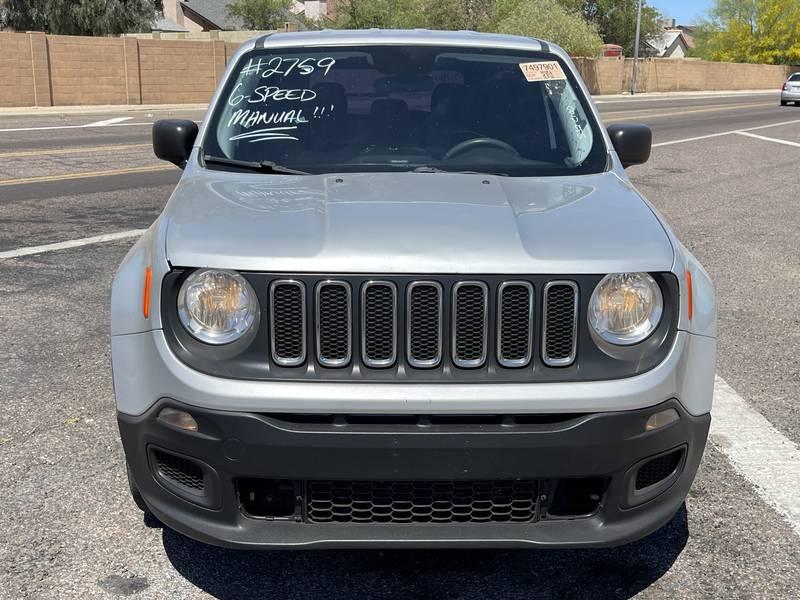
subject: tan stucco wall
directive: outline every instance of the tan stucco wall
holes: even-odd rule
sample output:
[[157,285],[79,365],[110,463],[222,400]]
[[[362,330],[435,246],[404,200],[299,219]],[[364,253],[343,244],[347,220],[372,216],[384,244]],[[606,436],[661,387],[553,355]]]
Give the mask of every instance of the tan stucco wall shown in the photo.
[[[640,59],[638,63],[637,88],[638,92],[660,92],[771,89],[779,90],[789,73],[798,70],[790,66],[710,62],[692,59]],[[578,58],[574,60],[592,94],[617,94],[630,91],[634,59],[602,58]]]

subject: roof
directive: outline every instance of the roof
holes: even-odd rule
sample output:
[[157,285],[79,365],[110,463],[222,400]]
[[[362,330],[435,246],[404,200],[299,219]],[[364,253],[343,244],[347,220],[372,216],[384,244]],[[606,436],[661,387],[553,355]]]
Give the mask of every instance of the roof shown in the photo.
[[654,49],[658,56],[671,55],[673,49],[678,45],[683,45],[685,49],[689,47],[684,33],[680,30],[671,30],[662,31],[660,35],[654,36],[646,40],[647,45]]
[[234,30],[243,28],[243,24],[239,18],[235,17],[229,17],[227,6],[232,0],[181,0],[182,7],[197,15],[207,22],[210,26],[225,30]]
[[163,16],[163,14],[158,14],[151,26],[152,31],[171,32],[187,32],[189,30],[179,25],[172,20]]

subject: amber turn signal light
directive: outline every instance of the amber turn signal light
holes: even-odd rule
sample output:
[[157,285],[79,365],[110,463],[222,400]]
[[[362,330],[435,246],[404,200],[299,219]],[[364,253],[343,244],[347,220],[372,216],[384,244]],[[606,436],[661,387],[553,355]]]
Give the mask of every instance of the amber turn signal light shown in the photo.
[[143,298],[143,314],[146,319],[149,319],[150,309],[151,284],[152,282],[152,267],[148,266],[145,271],[144,285]]

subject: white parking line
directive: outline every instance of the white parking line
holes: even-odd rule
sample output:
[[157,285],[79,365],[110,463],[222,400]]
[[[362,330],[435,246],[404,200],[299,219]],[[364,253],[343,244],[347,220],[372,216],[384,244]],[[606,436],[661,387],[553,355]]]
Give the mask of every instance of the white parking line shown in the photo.
[[745,131],[741,131],[736,134],[766,141],[796,147],[800,147],[800,143],[790,141],[781,139],[763,136],[755,134]]
[[141,236],[147,230],[141,229],[137,229],[101,235],[55,243],[37,246],[19,248],[12,250],[0,252],[0,259],[4,259],[13,258],[35,254],[39,254],[53,251],[78,247],[105,242],[123,239]]
[[73,125],[50,126],[32,127],[18,128],[0,129],[0,133],[14,132],[37,131],[62,130],[69,129],[77,129],[95,127],[116,127],[139,126],[152,126],[153,122],[141,122],[129,123],[110,123],[103,125],[91,124]]
[[737,134],[775,127],[800,123],[800,119],[787,121],[752,127],[726,131],[694,137],[668,141],[652,144],[653,148],[666,146],[714,138],[728,135]]
[[716,377],[710,439],[714,446],[726,456],[738,472],[748,480],[763,499],[785,518],[796,533],[800,536],[800,450],[796,444],[784,436],[762,415],[750,407],[722,378]]
[[117,117],[108,119],[94,122],[85,126],[87,127],[100,127],[107,126],[131,120],[134,117]]

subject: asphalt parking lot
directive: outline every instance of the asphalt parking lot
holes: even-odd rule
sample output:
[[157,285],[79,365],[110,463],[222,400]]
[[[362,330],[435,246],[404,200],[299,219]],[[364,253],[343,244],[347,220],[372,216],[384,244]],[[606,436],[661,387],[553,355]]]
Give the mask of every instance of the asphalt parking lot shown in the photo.
[[[800,597],[800,455],[800,312],[800,196],[797,192],[800,157],[800,107],[778,107],[778,93],[669,98],[601,99],[599,106],[607,122],[638,121],[653,126],[655,146],[649,163],[629,171],[635,184],[663,213],[682,240],[711,273],[718,293],[720,406],[727,407],[716,421],[699,475],[684,507],[666,527],[638,543],[615,549],[570,551],[337,551],[241,552],[208,547],[144,519],[129,498],[115,420],[110,364],[108,303],[113,273],[138,233],[155,220],[181,172],[154,159],[150,146],[150,122],[165,116],[203,117],[199,109],[110,110],[93,113],[0,114],[0,516],[0,598],[135,597],[394,598],[478,599],[495,598],[793,598]],[[766,471],[747,461],[747,443],[768,440],[760,460]],[[118,239],[71,246],[68,242],[116,232]]]

